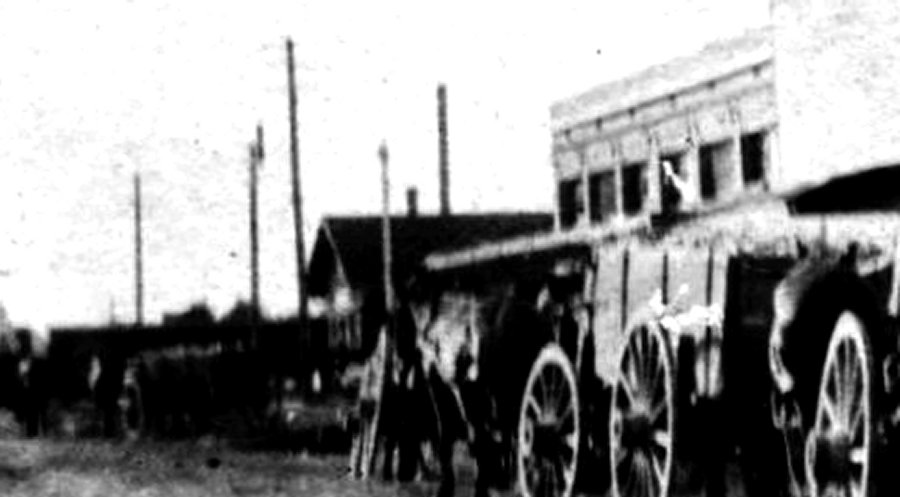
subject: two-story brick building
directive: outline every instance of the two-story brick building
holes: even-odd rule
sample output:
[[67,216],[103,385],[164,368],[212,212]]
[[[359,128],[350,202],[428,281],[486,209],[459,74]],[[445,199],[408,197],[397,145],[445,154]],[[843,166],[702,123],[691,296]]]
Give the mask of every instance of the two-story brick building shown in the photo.
[[[563,228],[628,225],[714,209],[763,193],[795,197],[839,181],[866,176],[867,180],[844,183],[845,188],[831,188],[828,198],[858,195],[862,184],[874,187],[878,196],[896,196],[880,187],[900,160],[900,65],[900,39],[893,35],[900,20],[900,6],[874,0],[841,4],[820,0],[776,0],[772,6],[772,25],[752,30],[734,38],[710,44],[692,56],[675,59],[553,104],[551,110],[554,167],[557,193],[557,226]],[[871,203],[871,199],[859,198],[847,204]]]

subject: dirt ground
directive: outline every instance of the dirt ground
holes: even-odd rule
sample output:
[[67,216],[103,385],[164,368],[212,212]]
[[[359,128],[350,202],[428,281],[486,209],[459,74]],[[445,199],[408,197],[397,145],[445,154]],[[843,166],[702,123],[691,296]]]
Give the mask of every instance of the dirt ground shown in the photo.
[[[228,496],[249,497],[264,496],[341,497],[372,496],[429,497],[436,494],[437,482],[396,483],[377,481],[357,481],[346,477],[346,456],[294,454],[282,451],[255,451],[237,450],[210,438],[192,441],[166,442],[117,442],[97,440],[65,440],[55,439],[25,440],[3,436],[0,440],[0,496],[105,497],[173,497]],[[473,496],[473,470],[465,464],[458,468],[459,484],[455,495],[463,497]],[[728,497],[745,497],[736,468],[729,468]],[[512,497],[514,490],[492,494],[496,497]],[[692,497],[704,495],[702,491],[686,493]]]
[[228,448],[210,440],[175,443],[32,440],[0,439],[0,496],[71,496],[84,497],[139,496],[143,497],[218,496],[430,496],[436,489],[432,483],[410,483],[401,485],[381,482],[361,482],[348,479],[344,476],[345,458],[337,456],[315,456],[297,455],[280,452],[244,452]]

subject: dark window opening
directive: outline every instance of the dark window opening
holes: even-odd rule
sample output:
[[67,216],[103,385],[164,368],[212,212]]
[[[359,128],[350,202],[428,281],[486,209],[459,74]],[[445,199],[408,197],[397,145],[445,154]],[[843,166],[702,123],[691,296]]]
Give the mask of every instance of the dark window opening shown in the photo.
[[665,163],[670,164],[672,173],[684,179],[682,168],[682,154],[672,154],[660,157],[660,166],[659,168],[660,176],[662,212],[666,214],[677,212],[683,199],[681,192],[666,172]]
[[764,178],[765,136],[764,132],[758,132],[741,136],[741,155],[743,180],[745,185],[757,183],[761,182]]
[[700,188],[700,192],[702,200],[715,200],[717,192],[716,170],[716,149],[717,145],[712,144],[702,145],[699,150]]
[[717,200],[724,194],[732,193],[735,184],[740,182],[739,173],[740,164],[735,164],[733,155],[735,143],[732,139],[715,143],[703,145],[699,149],[700,191],[703,200]]
[[589,177],[589,182],[590,220],[593,222],[598,222],[608,218],[616,213],[616,194],[615,175],[614,171],[606,171],[593,174]]
[[562,227],[572,227],[578,220],[579,216],[583,211],[583,201],[580,180],[576,179],[560,181],[559,190],[559,209],[560,223]]
[[646,191],[646,180],[645,173],[646,165],[641,163],[624,166],[622,172],[622,186],[623,208],[626,215],[632,215],[640,213],[643,208]]

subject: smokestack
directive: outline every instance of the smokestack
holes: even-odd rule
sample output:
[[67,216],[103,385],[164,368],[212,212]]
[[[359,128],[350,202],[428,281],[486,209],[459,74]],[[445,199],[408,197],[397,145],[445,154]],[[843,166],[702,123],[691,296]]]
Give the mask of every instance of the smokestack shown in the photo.
[[417,188],[413,187],[409,187],[406,192],[407,204],[407,212],[409,218],[416,218],[418,215],[418,192]]
[[437,89],[438,109],[439,160],[440,213],[442,215],[450,215],[449,182],[448,143],[447,108],[447,94],[445,85],[439,84]]

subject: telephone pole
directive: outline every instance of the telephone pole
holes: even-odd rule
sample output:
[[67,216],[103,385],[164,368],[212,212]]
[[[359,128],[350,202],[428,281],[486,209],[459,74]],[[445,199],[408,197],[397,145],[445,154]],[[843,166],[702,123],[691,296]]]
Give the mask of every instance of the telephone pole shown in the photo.
[[305,329],[306,323],[306,297],[305,276],[306,271],[305,262],[305,246],[303,230],[302,201],[302,195],[300,179],[297,113],[297,102],[293,48],[293,41],[289,37],[286,41],[287,56],[290,132],[290,150],[292,181],[292,200],[294,216],[294,226],[296,246],[297,279],[298,289],[298,313],[301,329]]
[[142,327],[144,322],[143,295],[143,264],[142,217],[141,194],[141,180],[139,172],[135,172],[133,177],[134,195],[133,199],[134,205],[135,245],[135,323],[137,327]]
[[261,313],[261,307],[259,291],[259,255],[258,220],[258,168],[262,165],[264,158],[263,127],[257,124],[255,141],[249,145],[249,175],[250,179],[249,186],[250,262],[250,294],[252,313],[252,326],[257,324],[257,318]]
[[251,348],[256,351],[259,341],[259,323],[261,315],[261,307],[259,291],[259,250],[258,227],[258,170],[264,159],[264,149],[262,125],[258,124],[256,128],[256,138],[249,146],[249,212],[250,246],[250,314],[249,319]]
[[390,194],[390,185],[388,164],[389,160],[388,149],[386,143],[382,142],[378,149],[378,156],[381,163],[382,211],[382,241],[383,275],[385,306],[386,313],[389,323],[393,314],[394,308],[394,291],[392,279],[392,256],[390,208],[389,196]]

